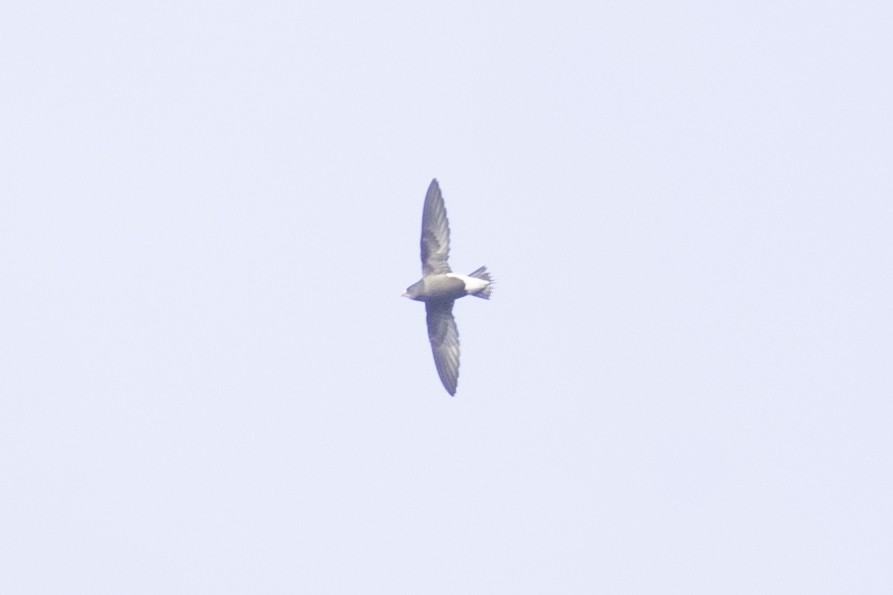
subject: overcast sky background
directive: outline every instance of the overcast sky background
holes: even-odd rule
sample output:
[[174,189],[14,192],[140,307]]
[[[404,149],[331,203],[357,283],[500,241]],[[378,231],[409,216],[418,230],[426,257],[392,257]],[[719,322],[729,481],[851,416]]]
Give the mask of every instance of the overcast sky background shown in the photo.
[[[893,593],[893,281],[893,8],[886,2],[403,3],[9,2],[0,9],[0,579],[7,593],[847,593]],[[399,297],[420,276],[419,233],[424,194],[433,176],[440,180],[452,228],[452,267],[462,273],[487,264],[498,281],[491,301],[464,299],[455,308],[463,349],[458,394],[451,399],[440,385],[428,345],[422,305]]]

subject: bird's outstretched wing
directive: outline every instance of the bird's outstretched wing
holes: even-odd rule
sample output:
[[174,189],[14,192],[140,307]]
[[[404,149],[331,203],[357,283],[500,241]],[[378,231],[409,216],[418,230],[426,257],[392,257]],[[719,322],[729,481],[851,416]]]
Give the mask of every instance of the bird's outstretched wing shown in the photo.
[[457,387],[460,355],[458,332],[452,312],[454,301],[444,302],[426,302],[427,325],[429,338],[437,370],[443,384],[450,395],[454,395]]
[[450,236],[449,226],[445,208],[438,182],[435,178],[430,184],[424,203],[421,239],[421,256],[423,276],[452,272],[448,263]]

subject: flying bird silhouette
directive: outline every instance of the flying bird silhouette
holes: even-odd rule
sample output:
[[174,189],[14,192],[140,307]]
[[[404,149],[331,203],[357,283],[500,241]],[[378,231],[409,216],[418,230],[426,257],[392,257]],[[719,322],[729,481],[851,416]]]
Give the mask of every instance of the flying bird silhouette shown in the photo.
[[453,396],[457,389],[460,350],[458,332],[452,311],[455,300],[468,295],[488,299],[491,295],[493,279],[483,266],[468,275],[453,273],[448,263],[450,245],[450,230],[444,203],[438,181],[433,179],[428,189],[423,209],[421,243],[422,278],[407,289],[403,296],[425,303],[428,334],[438,374],[448,393]]

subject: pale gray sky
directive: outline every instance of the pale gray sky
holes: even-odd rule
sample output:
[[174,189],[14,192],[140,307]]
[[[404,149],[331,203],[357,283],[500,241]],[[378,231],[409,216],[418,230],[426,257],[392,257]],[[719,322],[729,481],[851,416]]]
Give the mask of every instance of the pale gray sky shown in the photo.
[[[397,3],[9,2],[0,11],[0,582],[8,593],[477,593],[884,594],[893,592],[893,281],[893,50],[890,3],[507,2]],[[426,337],[423,307],[399,296],[419,275],[418,237],[424,193],[432,177],[439,178],[453,230],[452,266],[462,273],[486,264],[498,280],[492,301],[462,299],[455,308],[463,349],[458,395],[450,399],[439,382]]]

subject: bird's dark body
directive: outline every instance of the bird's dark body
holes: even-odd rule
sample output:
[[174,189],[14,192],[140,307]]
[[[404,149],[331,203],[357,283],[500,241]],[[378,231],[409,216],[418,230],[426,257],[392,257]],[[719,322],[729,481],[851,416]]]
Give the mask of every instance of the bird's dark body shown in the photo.
[[426,302],[447,301],[451,301],[468,295],[466,290],[464,281],[459,278],[451,277],[446,274],[438,274],[425,277],[406,290],[414,300]]

